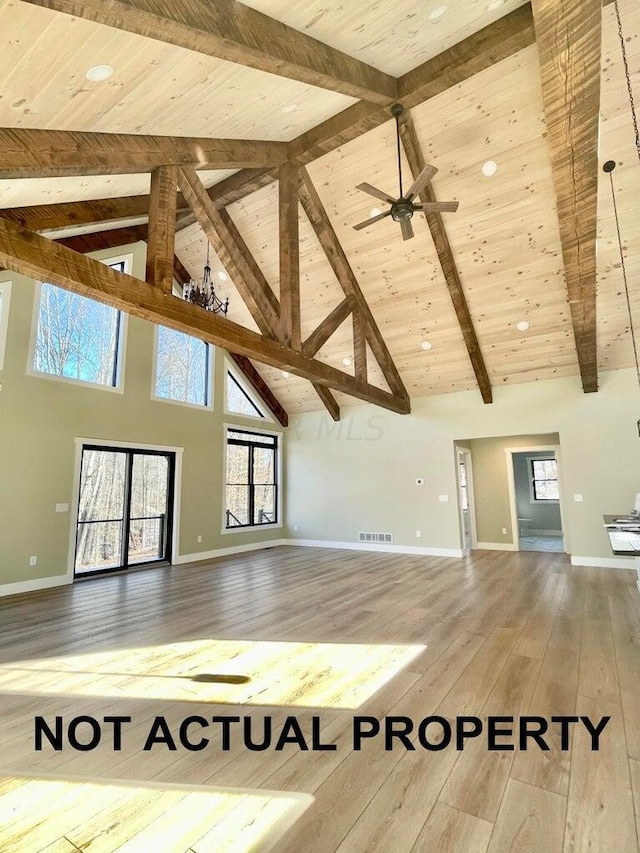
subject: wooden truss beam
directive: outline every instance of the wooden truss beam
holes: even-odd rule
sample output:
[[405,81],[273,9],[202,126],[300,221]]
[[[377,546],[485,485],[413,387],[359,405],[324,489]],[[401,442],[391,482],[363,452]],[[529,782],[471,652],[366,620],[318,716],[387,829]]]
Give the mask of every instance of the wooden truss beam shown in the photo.
[[299,177],[297,168],[292,163],[285,163],[280,167],[279,182],[279,258],[282,341],[295,349],[301,349],[300,319],[301,315],[300,300],[299,224],[298,209],[298,185]]
[[408,414],[411,409],[407,400],[365,383],[357,381],[354,377],[221,317],[175,297],[163,293],[153,286],[49,240],[14,223],[0,220],[0,264],[18,273],[40,280],[47,280],[64,288],[98,300],[133,315],[189,334],[238,354],[287,371],[304,378],[398,413]]
[[594,392],[598,390],[596,323],[596,253],[598,154],[602,9],[600,0],[532,0],[540,65],[548,144],[551,160],[564,265],[574,336],[584,392]]
[[303,208],[346,296],[354,300],[354,307],[362,316],[366,332],[366,338],[392,392],[408,401],[408,394],[393,360],[341,245],[314,186],[306,170],[302,168],[299,195]]
[[322,347],[349,315],[353,311],[355,300],[351,297],[346,297],[342,302],[338,304],[316,328],[312,333],[305,341],[302,348],[305,353],[310,356],[314,356]]
[[[493,23],[400,78],[398,84],[404,106],[411,107],[440,93],[534,43],[533,19],[530,5],[526,4]],[[390,117],[388,109],[365,103],[356,103],[290,142],[290,158],[299,165],[304,165],[388,121]],[[128,216],[145,215],[149,205],[148,197],[131,197],[91,202],[81,202],[1,211],[0,216],[18,222],[36,230],[107,220],[124,219]],[[225,179],[207,191],[218,207],[223,207],[278,179],[278,168],[257,168],[253,165]],[[282,157],[274,166],[288,158]],[[178,210],[183,206],[178,198]]]
[[263,166],[277,166],[285,160],[288,147],[286,143],[264,141],[152,136],[13,128],[0,128],[0,179],[106,174],[124,174],[146,172],[163,165],[192,166],[199,169],[224,169]]
[[162,166],[152,171],[147,243],[146,276],[147,282],[160,288],[167,293],[171,293],[173,284],[174,240],[175,236],[177,183],[178,169],[174,166]]
[[397,95],[397,83],[394,78],[307,35],[234,0],[218,0],[214,3],[200,0],[108,0],[26,0],[33,4],[130,32],[204,54],[362,99],[380,103],[390,103]]
[[[480,348],[458,271],[441,213],[429,213],[426,217],[449,293],[484,403],[492,403],[492,391],[489,377]],[[401,117],[400,132],[404,150],[413,176],[417,177],[426,164],[410,113],[406,110]],[[430,181],[420,195],[421,202],[432,202],[437,201]]]
[[[218,210],[193,169],[182,169],[179,176],[179,184],[199,223],[223,264],[230,274],[235,286],[261,331],[264,335],[278,341],[284,340],[280,317],[280,305],[274,293],[226,210]],[[337,407],[335,400],[329,401],[331,394],[327,388],[319,393],[334,420]],[[318,392],[315,382],[314,389]]]

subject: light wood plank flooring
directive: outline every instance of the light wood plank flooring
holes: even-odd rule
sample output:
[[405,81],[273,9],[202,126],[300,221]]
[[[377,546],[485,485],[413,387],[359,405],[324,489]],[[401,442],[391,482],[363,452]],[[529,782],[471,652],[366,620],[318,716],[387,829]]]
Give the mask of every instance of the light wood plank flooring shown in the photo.
[[[275,548],[195,566],[148,570],[0,600],[0,850],[24,853],[135,850],[176,853],[264,850],[301,853],[639,853],[640,801],[640,600],[631,571],[572,568],[563,554],[478,552],[466,560],[299,548]],[[363,740],[361,751],[353,750],[353,716],[408,718],[417,725],[424,717],[523,715],[611,715],[597,754],[584,727],[573,728],[570,752],[561,752],[558,731],[549,734],[550,751],[489,752],[484,739],[469,741],[464,751],[422,749],[415,728],[392,749],[385,751],[383,736]],[[34,717],[38,714],[54,726],[54,718],[127,716],[120,750],[113,749],[112,726],[105,726],[98,746],[90,750],[34,748]],[[263,751],[247,749],[236,727],[225,750],[221,726],[191,723],[190,741],[210,738],[204,749],[189,751],[177,739],[185,717],[250,716],[254,743],[264,739],[265,717],[271,717],[274,741]],[[294,741],[274,746],[290,716],[294,715],[310,747],[315,724],[322,744],[336,744],[334,750],[304,751]],[[143,749],[154,718],[164,716],[177,749],[160,742]],[[93,732],[85,722],[75,731],[79,742],[88,743]]]

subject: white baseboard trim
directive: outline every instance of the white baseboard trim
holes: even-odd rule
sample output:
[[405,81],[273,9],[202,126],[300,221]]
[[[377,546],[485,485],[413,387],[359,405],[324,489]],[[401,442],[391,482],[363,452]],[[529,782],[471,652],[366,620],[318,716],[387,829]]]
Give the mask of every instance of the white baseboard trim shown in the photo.
[[582,567],[617,568],[636,570],[635,558],[631,557],[614,557],[606,558],[577,556],[571,556],[571,564],[575,566]]
[[289,539],[280,543],[293,546],[356,550],[373,552],[378,551],[389,553],[408,554],[427,556],[433,556],[461,558],[463,554],[462,549],[451,549],[383,544],[321,540]]
[[51,588],[72,583],[70,579],[67,575],[39,578],[18,582],[8,584],[0,585],[0,597],[7,596]]
[[514,543],[502,543],[482,542],[478,542],[476,547],[480,550],[514,551],[518,550]]
[[525,529],[520,535],[525,537],[528,536],[562,536],[562,530],[538,529],[533,528],[531,529]]
[[197,562],[213,559],[219,557],[227,556],[289,544],[289,540],[279,539],[275,539],[261,542],[234,546],[196,553],[177,556],[173,561],[174,565]]

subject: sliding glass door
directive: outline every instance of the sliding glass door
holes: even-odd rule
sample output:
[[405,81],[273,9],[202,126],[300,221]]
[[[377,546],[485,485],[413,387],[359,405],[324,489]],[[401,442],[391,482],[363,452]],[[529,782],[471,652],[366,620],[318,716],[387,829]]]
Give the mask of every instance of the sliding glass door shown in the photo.
[[175,455],[167,452],[91,446],[83,446],[76,539],[75,576],[125,569],[131,566],[168,560],[171,552],[171,541]]

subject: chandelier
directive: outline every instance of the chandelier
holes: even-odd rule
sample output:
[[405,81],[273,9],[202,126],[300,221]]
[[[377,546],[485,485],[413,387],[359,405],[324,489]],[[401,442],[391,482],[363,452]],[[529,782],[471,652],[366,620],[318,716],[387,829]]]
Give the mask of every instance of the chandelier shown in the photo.
[[221,313],[226,316],[228,309],[229,302],[228,298],[223,302],[216,294],[211,278],[211,270],[209,260],[209,244],[207,241],[207,257],[201,281],[194,281],[192,278],[189,283],[184,285],[184,299],[205,309],[214,313]]

